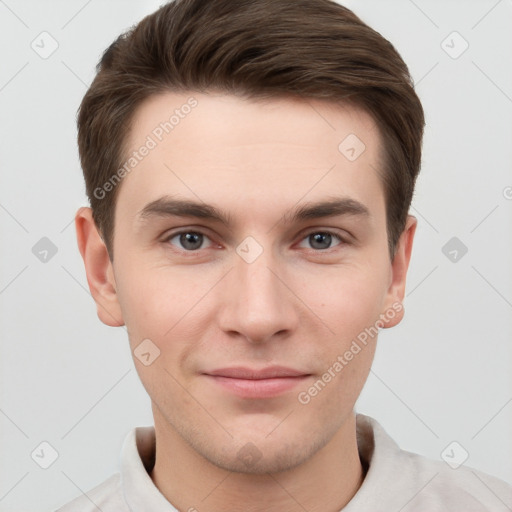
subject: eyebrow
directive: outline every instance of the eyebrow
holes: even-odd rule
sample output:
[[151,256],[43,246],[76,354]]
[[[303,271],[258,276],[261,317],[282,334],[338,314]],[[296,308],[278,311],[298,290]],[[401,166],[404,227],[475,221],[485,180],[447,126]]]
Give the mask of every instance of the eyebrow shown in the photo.
[[[228,227],[233,223],[233,216],[223,210],[211,205],[186,199],[178,199],[167,196],[163,196],[145,205],[139,212],[136,218],[142,223],[149,219],[173,217],[193,217],[218,222]],[[331,197],[325,200],[305,203],[294,208],[284,214],[282,220],[286,225],[306,220],[346,215],[371,218],[370,210],[362,203],[354,199],[346,197]]]

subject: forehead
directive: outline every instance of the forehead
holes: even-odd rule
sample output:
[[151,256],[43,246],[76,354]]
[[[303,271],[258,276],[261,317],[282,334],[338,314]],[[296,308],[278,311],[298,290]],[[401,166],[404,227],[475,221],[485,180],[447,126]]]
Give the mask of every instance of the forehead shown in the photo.
[[118,208],[123,209],[123,218],[134,217],[147,203],[166,195],[175,195],[218,205],[241,215],[250,203],[261,216],[275,214],[278,208],[297,203],[302,199],[312,201],[334,193],[350,197],[374,208],[383,206],[383,189],[377,173],[380,167],[381,141],[375,122],[369,114],[355,107],[318,100],[287,98],[275,98],[268,100],[250,100],[227,94],[190,92],[186,93],[165,93],[148,98],[135,112],[126,144],[126,163],[130,158],[118,198]]

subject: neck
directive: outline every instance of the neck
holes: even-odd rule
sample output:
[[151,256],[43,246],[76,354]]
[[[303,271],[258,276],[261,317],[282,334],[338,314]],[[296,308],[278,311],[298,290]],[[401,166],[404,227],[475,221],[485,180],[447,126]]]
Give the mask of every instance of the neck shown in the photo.
[[357,447],[355,417],[352,413],[329,442],[304,463],[286,471],[264,474],[234,473],[216,466],[196,452],[159,414],[155,414],[156,456],[155,465],[150,475],[155,485],[170,503],[179,510],[194,512],[205,510],[209,512],[229,512],[242,509],[248,512],[305,512],[339,512],[353,497],[361,485],[364,477]]

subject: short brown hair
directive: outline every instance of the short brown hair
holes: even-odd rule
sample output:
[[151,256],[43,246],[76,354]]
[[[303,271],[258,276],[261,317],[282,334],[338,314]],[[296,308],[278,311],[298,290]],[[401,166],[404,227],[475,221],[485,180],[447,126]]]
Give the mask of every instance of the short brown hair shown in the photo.
[[354,104],[369,113],[377,123],[384,146],[383,168],[379,170],[384,189],[389,252],[392,260],[398,240],[404,228],[421,162],[421,151],[424,123],[424,113],[406,65],[391,43],[359,19],[353,12],[331,0],[176,0],[165,4],[117,38],[104,53],[97,67],[97,74],[81,103],[77,116],[79,153],[94,219],[113,262],[114,212],[119,186],[115,187],[104,197],[95,192],[112,177],[125,160],[127,139],[135,109],[148,97],[157,93],[213,90],[240,95],[247,98],[298,97]]

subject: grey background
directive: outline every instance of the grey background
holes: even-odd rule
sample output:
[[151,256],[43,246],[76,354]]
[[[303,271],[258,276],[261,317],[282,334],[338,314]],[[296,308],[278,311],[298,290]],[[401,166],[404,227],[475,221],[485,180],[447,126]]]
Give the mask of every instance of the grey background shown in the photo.
[[[160,6],[161,1],[34,1],[0,0],[0,37],[2,52],[0,71],[0,173],[0,222],[2,255],[0,270],[1,395],[0,424],[2,451],[0,471],[0,511],[52,510],[96,485],[118,470],[119,452],[126,434],[133,426],[152,424],[150,404],[132,363],[125,329],[105,327],[98,319],[76,243],[73,220],[77,207],[87,204],[76,146],[75,112],[92,78],[100,54],[120,33]],[[402,448],[439,459],[450,442],[457,458],[468,452],[467,464],[512,483],[512,231],[512,69],[511,0],[447,1],[408,0],[382,1],[359,0],[343,2],[393,43],[408,64],[427,115],[423,165],[411,211],[419,222],[408,279],[405,320],[394,329],[382,331],[373,369],[356,410],[376,417]],[[31,456],[31,452],[51,454],[44,440],[60,454],[48,469],[42,469]],[[42,262],[37,256],[46,236],[55,247]],[[51,49],[52,37],[59,45],[53,54],[43,59],[31,46],[33,40],[39,52]],[[465,42],[452,33],[456,30],[470,46],[458,58]],[[443,246],[455,236],[459,247]],[[462,257],[461,242],[468,250]]]

